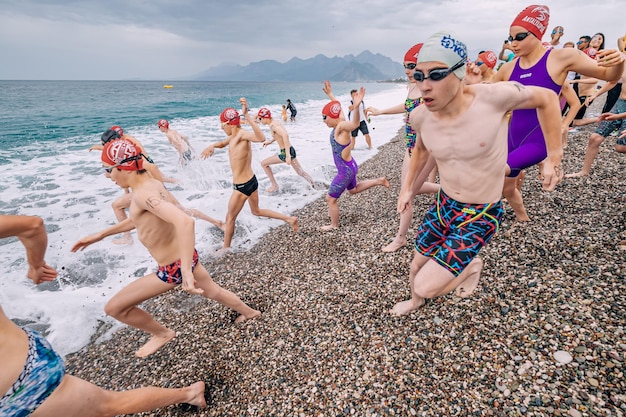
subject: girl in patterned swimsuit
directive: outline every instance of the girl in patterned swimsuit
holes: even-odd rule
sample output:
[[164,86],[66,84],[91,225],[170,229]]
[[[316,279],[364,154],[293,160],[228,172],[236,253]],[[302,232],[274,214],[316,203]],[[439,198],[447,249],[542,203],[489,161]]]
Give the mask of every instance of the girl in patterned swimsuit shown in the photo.
[[[422,44],[420,43],[411,47],[406,53],[404,57],[404,63],[405,73],[409,81],[409,88],[408,95],[404,103],[382,110],[370,107],[365,110],[365,114],[374,116],[386,114],[394,114],[405,113],[405,140],[407,151],[404,156],[401,171],[401,188],[404,183],[406,176],[412,151],[415,145],[416,134],[409,122],[409,116],[411,112],[421,104],[421,95],[413,76],[418,57]],[[407,210],[400,214],[400,221],[397,233],[393,241],[381,249],[384,252],[393,252],[405,246],[407,242],[406,236],[413,217],[413,208],[412,206]],[[439,185],[433,182],[425,182],[420,188],[414,194],[434,193],[439,190]],[[429,174],[434,167],[434,161],[425,168],[424,176]]]

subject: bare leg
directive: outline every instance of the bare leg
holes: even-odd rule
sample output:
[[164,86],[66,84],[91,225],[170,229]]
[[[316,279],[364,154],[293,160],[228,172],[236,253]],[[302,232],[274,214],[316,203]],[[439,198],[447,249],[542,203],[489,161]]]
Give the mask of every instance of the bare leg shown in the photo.
[[525,208],[523,204],[523,199],[521,193],[516,186],[518,177],[506,177],[504,183],[503,194],[509,204],[514,211],[515,212],[516,220],[521,222],[530,221]]
[[[386,246],[382,248],[382,252],[394,252],[405,246],[407,243],[406,235],[413,219],[413,205],[411,200],[410,205],[407,210],[406,210],[400,214],[400,221],[398,231],[393,241]],[[422,186],[417,190],[414,190],[414,194],[413,197],[418,194],[431,193],[437,192],[440,187],[438,184],[430,182],[424,182]],[[408,152],[406,151],[402,166],[401,179],[401,187],[404,186],[410,160]],[[436,174],[436,166],[433,170]],[[428,170],[428,166],[423,169]],[[432,175],[432,171],[429,175]]]
[[326,201],[328,205],[329,214],[331,219],[330,225],[320,227],[320,230],[325,231],[336,229],[339,227],[339,214],[338,199],[327,195],[326,197]]
[[384,186],[389,189],[390,187],[389,181],[385,177],[381,177],[374,180],[368,180],[362,181],[357,183],[356,187],[347,191],[351,194],[356,194],[366,190],[375,186]]
[[233,191],[229,200],[228,207],[225,224],[224,233],[224,244],[222,250],[230,248],[232,242],[232,238],[234,234],[235,224],[236,219],[242,208],[248,198],[247,196],[237,191]]
[[147,387],[125,391],[111,391],[105,390],[91,383],[70,375],[66,375],[61,383],[32,415],[34,417],[53,417],[57,416],[72,417],[108,417],[145,412],[175,404],[186,403],[202,408],[206,407],[204,396],[205,386],[204,382],[197,382],[184,388],[172,389],[153,387]]
[[139,357],[145,357],[151,355],[176,336],[176,333],[157,322],[151,315],[137,306],[142,302],[173,289],[175,285],[165,283],[157,278],[156,274],[152,273],[136,280],[118,292],[105,306],[105,313],[122,322],[131,326],[142,330],[151,334],[151,339],[134,354]]
[[583,166],[582,170],[576,173],[570,174],[565,175],[566,178],[575,178],[587,176],[589,175],[591,168],[599,152],[600,145],[602,144],[605,139],[604,137],[596,133],[594,133],[590,136],[584,159]]
[[198,283],[198,287],[204,290],[202,295],[236,311],[241,315],[236,320],[237,323],[242,322],[246,320],[255,318],[261,315],[260,311],[253,309],[243,302],[237,295],[230,291],[221,287],[213,281],[205,267],[201,264],[199,262],[194,270],[194,277]]
[[[121,222],[127,219],[127,215],[125,210],[129,207],[133,195],[129,192],[113,201],[112,206],[115,215],[118,222]],[[111,240],[115,244],[132,244],[133,240],[130,231],[122,233],[122,237]]]
[[196,209],[182,208],[184,212],[191,216],[208,222],[219,228],[220,230],[225,231],[225,224],[223,221],[215,219]]
[[314,183],[312,178],[308,173],[304,171],[300,164],[296,159],[292,159],[291,161],[291,165],[294,170],[298,175],[302,177],[307,181],[308,181],[310,185],[314,188]]
[[297,217],[284,215],[275,211],[267,209],[263,209],[259,208],[258,203],[258,190],[253,192],[248,199],[248,203],[250,207],[251,211],[253,215],[277,219],[282,220],[289,224],[292,228],[294,232],[298,232],[298,221]]
[[476,257],[470,263],[456,279],[460,281],[455,290],[456,297],[466,298],[472,295],[478,284],[483,265],[483,262],[480,258]]
[[416,275],[429,259],[426,257],[414,251],[414,256],[410,268],[409,279],[411,299],[396,303],[393,308],[389,310],[390,314],[398,316],[406,315],[423,307],[426,303],[426,299],[417,295],[414,289]]
[[368,149],[371,149],[372,147],[372,143],[371,138],[369,134],[365,134],[365,138],[367,145]]
[[270,165],[282,163],[284,162],[276,155],[264,159],[261,163],[262,167],[264,171],[268,177],[271,183],[270,187],[266,189],[266,192],[273,193],[271,192],[276,192],[279,188],[272,171]]

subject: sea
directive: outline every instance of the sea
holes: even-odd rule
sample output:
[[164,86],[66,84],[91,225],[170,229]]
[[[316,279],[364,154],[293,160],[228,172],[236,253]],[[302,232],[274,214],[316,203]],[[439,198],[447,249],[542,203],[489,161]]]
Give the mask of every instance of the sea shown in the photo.
[[[252,112],[268,106],[274,118],[280,118],[282,105],[289,98],[298,109],[296,120],[284,122],[301,165],[313,178],[317,185],[314,190],[286,164],[272,166],[281,190],[270,195],[265,190],[270,184],[260,164],[262,160],[279,152],[276,145],[253,144],[252,167],[259,181],[260,206],[288,214],[323,196],[336,172],[329,143],[330,129],[322,122],[321,109],[328,100],[322,90],[322,83],[197,82],[117,81],[0,81],[0,168],[3,180],[0,184],[0,214],[38,215],[44,220],[48,236],[46,262],[60,271],[56,281],[35,286],[26,276],[27,266],[25,250],[16,238],[0,239],[0,260],[7,270],[0,280],[0,304],[8,316],[16,322],[43,332],[56,350],[63,355],[77,351],[88,344],[108,337],[123,325],[104,314],[104,305],[115,293],[138,277],[154,271],[157,265],[133,233],[133,245],[115,245],[111,236],[77,253],[70,252],[72,245],[82,237],[113,225],[116,220],[110,204],[124,192],[103,173],[99,151],[88,151],[91,145],[100,143],[100,135],[112,125],[121,125],[124,131],[138,139],[165,175],[177,179],[178,183],[166,185],[183,206],[199,210],[217,219],[225,219],[232,180],[226,149],[217,149],[213,157],[205,160],[195,159],[183,168],[178,162],[178,154],[157,127],[157,120],[164,118],[170,121],[170,127],[188,137],[197,156],[208,144],[225,139],[218,116],[225,107],[239,108],[239,97],[246,97]],[[333,91],[347,113],[351,88],[366,87],[365,105],[382,109],[403,103],[406,93],[406,83],[355,83],[333,82]],[[352,157],[360,164],[377,154],[376,148],[394,138],[403,124],[403,114],[371,117],[370,128],[374,149],[367,149],[363,135],[359,135]],[[232,250],[247,251],[273,228],[283,225],[283,221],[254,217],[246,205],[238,217]],[[223,234],[208,222],[196,220],[196,247],[204,260],[222,246]],[[260,127],[269,139],[269,129]]]

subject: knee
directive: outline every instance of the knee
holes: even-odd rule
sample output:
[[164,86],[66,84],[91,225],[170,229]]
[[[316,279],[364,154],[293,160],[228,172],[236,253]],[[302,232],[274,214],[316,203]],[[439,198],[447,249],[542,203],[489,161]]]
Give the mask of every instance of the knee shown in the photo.
[[337,199],[329,195],[326,195],[326,201],[328,205],[336,205],[337,203]]
[[589,145],[593,147],[598,147],[602,144],[605,139],[603,136],[596,133],[595,133],[591,135],[589,139]]
[[118,303],[113,299],[108,302],[107,303],[104,308],[104,312],[109,316],[116,318],[119,317],[124,314],[125,310],[127,310],[128,309],[124,307]]

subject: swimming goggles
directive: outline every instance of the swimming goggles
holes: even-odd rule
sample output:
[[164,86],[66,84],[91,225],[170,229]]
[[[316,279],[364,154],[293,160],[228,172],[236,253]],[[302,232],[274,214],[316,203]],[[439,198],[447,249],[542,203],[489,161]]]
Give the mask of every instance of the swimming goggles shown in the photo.
[[421,82],[425,81],[427,79],[434,81],[438,81],[443,79],[451,73],[465,64],[467,58],[463,58],[451,67],[446,69],[434,69],[430,71],[428,76],[425,76],[424,72],[420,70],[416,70],[413,75],[413,77],[416,81]]

